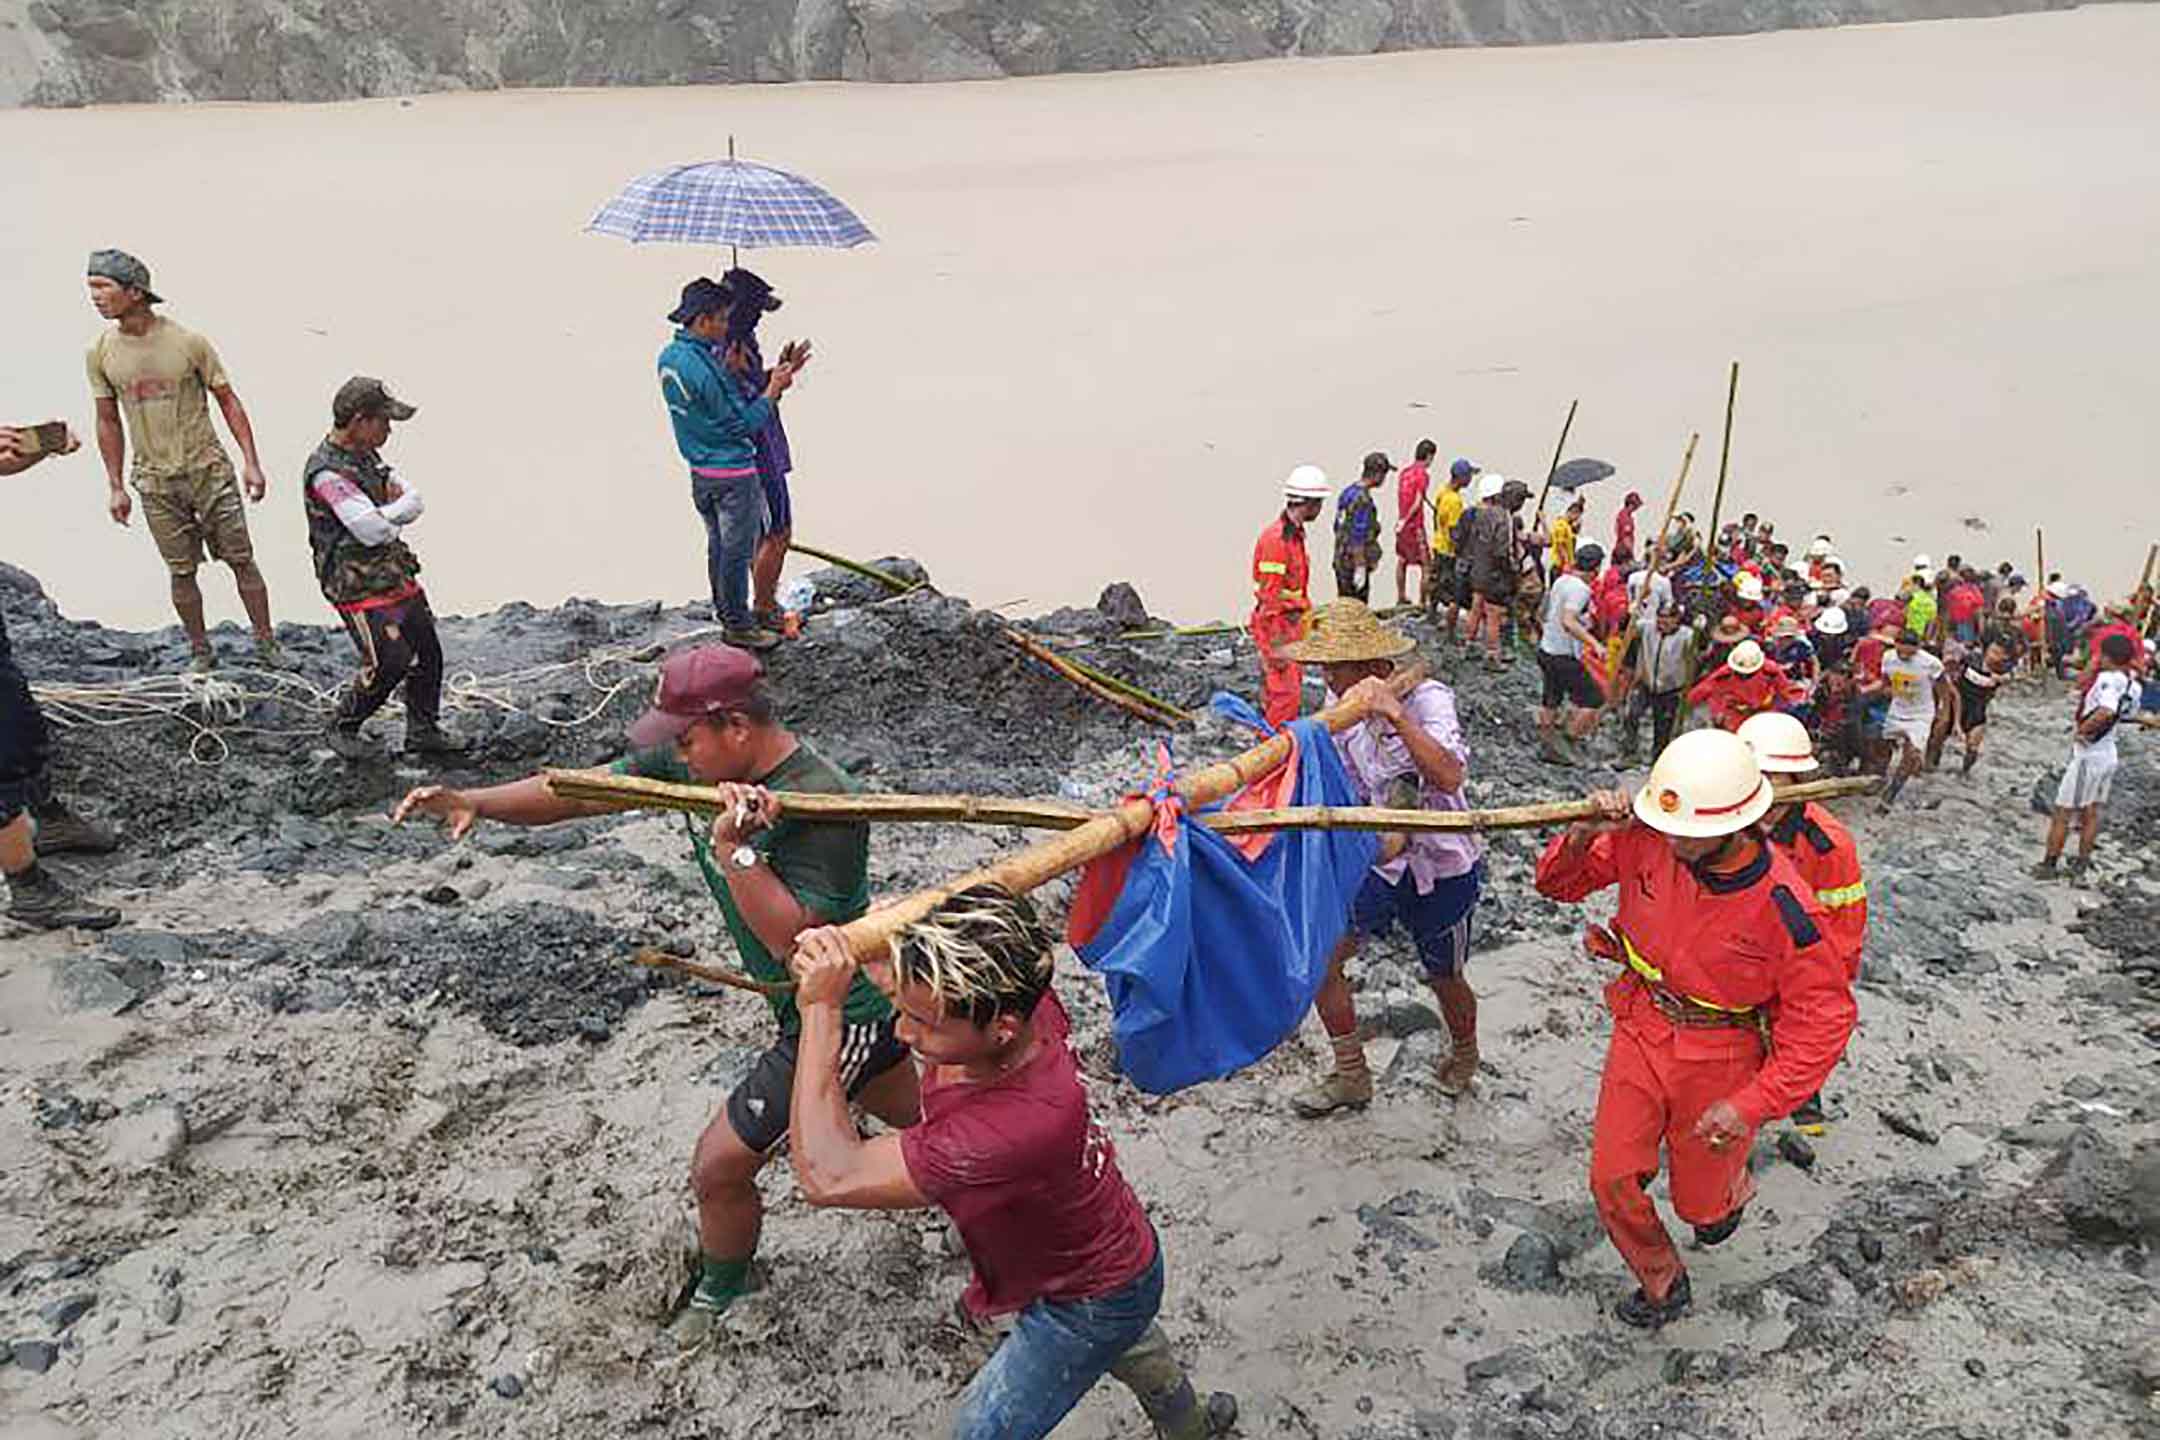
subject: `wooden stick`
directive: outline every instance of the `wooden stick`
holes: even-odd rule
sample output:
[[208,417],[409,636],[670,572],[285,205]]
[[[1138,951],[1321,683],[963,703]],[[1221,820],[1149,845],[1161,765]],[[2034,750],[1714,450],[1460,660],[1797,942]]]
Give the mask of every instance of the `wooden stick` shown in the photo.
[[[1063,662],[1089,679],[1182,721],[1189,721],[1192,717],[1178,706],[1132,682],[1072,656],[1060,656]],[[1048,652],[1048,647],[1041,641],[1023,631],[1014,630],[1014,634],[1037,648]]]
[[1734,413],[1736,402],[1739,363],[1736,359],[1731,365],[1719,469],[1708,534],[1712,547],[1717,543],[1718,529],[1728,473]]
[[1239,633],[1243,627],[1224,623],[1151,630],[1137,630],[1122,632],[1117,638],[1121,641],[1133,642],[1178,637],[1200,637]]
[[1191,717],[1157,698],[1051,650],[1019,631],[1007,629],[1004,633],[1007,640],[1095,698],[1151,723],[1172,727],[1190,723]]
[[2036,588],[2041,612],[2041,632],[2039,643],[2032,647],[2032,668],[2046,674],[2052,669],[2051,658],[2048,653],[2049,643],[2046,606],[2049,598],[2044,553],[2044,530],[2036,525],[2036,564],[2033,582]]
[[1579,405],[1579,399],[1571,401],[1570,408],[1564,422],[1543,487],[1540,492],[1535,513],[1535,521],[1542,521],[1548,496],[1553,483],[1553,478],[1562,460],[1565,444]]
[[[1074,829],[1092,819],[1097,812],[1060,802],[966,796],[775,792],[781,817],[817,822],[930,822],[994,824],[1046,829]],[[617,775],[604,771],[551,769],[541,772],[550,791],[559,797],[618,810],[652,809],[710,816],[720,809],[716,788]]]
[[[1226,834],[1296,829],[1408,832],[1475,832],[1535,828],[1597,818],[1596,803],[1582,798],[1486,810],[1460,811],[1407,810],[1372,807],[1297,807],[1207,815],[1201,821],[1210,829]],[[1776,789],[1779,803],[1815,801],[1876,792],[1882,784],[1880,777],[1862,776],[1806,782]]]
[[762,981],[746,974],[696,963],[649,948],[638,950],[631,958],[633,963],[643,967],[676,971],[705,981],[764,996],[791,993],[796,987],[793,981]]
[[[882,955],[892,935],[929,914],[956,893],[976,885],[992,884],[1016,894],[1030,891],[1144,834],[1154,819],[1154,803],[1144,797],[1129,801],[1073,830],[942,885],[931,887],[882,905],[842,927],[856,956],[866,961]],[[1175,790],[1189,810],[1217,802],[1283,764],[1291,755],[1292,736],[1286,731],[1224,762],[1208,766],[1176,782]],[[1366,702],[1345,698],[1316,716],[1331,733],[1344,730],[1366,718]],[[1399,668],[1387,685],[1397,695],[1405,694],[1427,676],[1424,665],[1415,663]]]
[[906,593],[922,587],[919,582],[910,582],[881,569],[799,542],[791,541],[788,547],[791,551],[812,557],[881,583],[898,593]]

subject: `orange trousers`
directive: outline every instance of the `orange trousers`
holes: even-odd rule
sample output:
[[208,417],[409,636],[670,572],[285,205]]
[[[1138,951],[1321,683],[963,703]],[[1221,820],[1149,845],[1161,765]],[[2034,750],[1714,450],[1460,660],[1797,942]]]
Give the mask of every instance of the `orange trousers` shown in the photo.
[[1662,1300],[1682,1271],[1681,1259],[1646,1190],[1659,1171],[1661,1146],[1669,1157],[1671,1204],[1680,1218],[1692,1225],[1713,1225],[1749,1201],[1755,1189],[1746,1167],[1753,1137],[1713,1151],[1692,1132],[1704,1109],[1739,1090],[1762,1064],[1762,1049],[1752,1032],[1738,1029],[1677,1028],[1646,1020],[1641,1024],[1616,1020],[1604,1069],[1596,1115],[1590,1174],[1592,1195],[1606,1232],[1650,1299]]
[[1288,620],[1256,613],[1249,627],[1258,651],[1261,670],[1262,712],[1266,720],[1280,728],[1299,717],[1302,695],[1302,670],[1297,662],[1276,658],[1276,647],[1299,639],[1300,627],[1295,617]]

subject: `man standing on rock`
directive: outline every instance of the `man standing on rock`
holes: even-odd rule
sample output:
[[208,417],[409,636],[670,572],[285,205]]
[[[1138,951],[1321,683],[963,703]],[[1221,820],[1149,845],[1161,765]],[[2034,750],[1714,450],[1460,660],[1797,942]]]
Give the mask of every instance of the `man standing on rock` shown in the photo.
[[303,503],[315,573],[324,596],[338,613],[358,652],[361,669],[340,700],[326,739],[333,752],[350,761],[378,756],[361,734],[362,725],[402,686],[406,719],[404,749],[406,754],[438,757],[462,754],[465,746],[440,728],[443,658],[431,606],[417,579],[421,563],[401,538],[403,530],[421,517],[424,501],[416,488],[394,477],[380,453],[395,423],[413,418],[416,408],[392,396],[380,379],[355,376],[341,386],[331,401],[332,429],[303,465]]
[[[692,855],[750,975],[779,986],[791,979],[783,961],[805,929],[853,920],[868,908],[868,825],[857,823],[814,823],[781,817],[772,791],[850,793],[860,789],[852,778],[781,725],[757,657],[734,646],[711,645],[680,650],[663,662],[654,705],[628,732],[636,751],[613,767],[617,774],[718,786],[724,803],[708,828],[685,820]],[[746,1292],[763,1214],[755,1177],[788,1135],[789,1106],[804,1023],[792,992],[777,988],[768,997],[779,1032],[698,1138],[691,1169],[701,1255],[693,1292],[670,1330],[685,1346],[700,1343],[734,1300]],[[892,1007],[869,978],[857,974],[840,1003],[838,1086],[848,1098],[895,1127],[914,1124],[920,1113],[916,1073],[894,1031]],[[392,813],[395,823],[417,813],[435,817],[459,840],[480,818],[533,827],[607,812],[604,808],[558,798],[538,776],[467,792],[433,785],[412,790]]]
[[789,1117],[796,1179],[812,1205],[872,1210],[938,1208],[950,1218],[974,1266],[961,1311],[970,1324],[1013,1314],[1013,1327],[964,1392],[949,1433],[956,1440],[1035,1440],[1050,1433],[1107,1372],[1131,1389],[1161,1440],[1199,1440],[1233,1425],[1237,1406],[1226,1394],[1201,1403],[1158,1322],[1166,1270],[1160,1240],[1117,1162],[1114,1146],[1092,1115],[1070,1040],[1070,1021],[1052,989],[1056,936],[1025,897],[984,885],[958,894],[893,938],[879,978],[898,1006],[897,1032],[923,1064],[923,1119],[895,1134],[864,1140],[849,1112],[847,1009],[863,978],[843,930],[819,927],[798,937],[793,960],[802,1025]]
[[1759,826],[1774,797],[1747,743],[1728,731],[1705,729],[1681,735],[1662,753],[1638,794],[1598,792],[1600,819],[1578,823],[1553,839],[1537,861],[1536,886],[1546,897],[1570,903],[1617,886],[1619,909],[1610,931],[1591,925],[1584,947],[1593,957],[1622,967],[1604,992],[1614,1023],[1599,1096],[1590,1169],[1591,1190],[1607,1233],[1640,1284],[1613,1312],[1626,1324],[1653,1330],[1681,1316],[1692,1301],[1687,1273],[1647,1191],[1669,1153],[1671,1205],[1703,1247],[1723,1243],[1736,1231],[1754,1188],[1746,1167],[1755,1130],[1816,1094],[1843,1052],[1857,1015],[1842,953],[1825,937],[1829,919],[1791,863],[1777,853]]
[[[120,922],[119,911],[83,900],[39,864],[39,856],[68,850],[109,851],[116,845],[110,831],[74,815],[48,793],[46,773],[50,742],[50,730],[23,674],[15,662],[4,619],[0,613],[0,873],[5,875],[9,919],[44,929],[75,927],[104,930]],[[21,473],[54,454],[72,454],[81,444],[72,431],[58,426],[57,444],[46,445],[35,433],[0,426],[0,477]]]
[[1284,486],[1284,507],[1257,539],[1251,568],[1256,602],[1249,622],[1261,669],[1263,715],[1272,725],[1283,726],[1298,717],[1301,701],[1302,672],[1297,662],[1284,656],[1282,648],[1302,637],[1311,604],[1309,559],[1305,544],[1305,527],[1319,516],[1328,494],[1328,479],[1318,466],[1301,465],[1292,470]]
[[766,503],[757,463],[756,438],[773,420],[776,403],[793,383],[795,367],[786,356],[769,374],[759,394],[745,395],[713,348],[725,339],[733,297],[726,287],[703,276],[684,287],[678,306],[666,317],[679,328],[658,358],[659,380],[679,452],[690,471],[693,501],[706,529],[709,588],[715,615],[729,644],[762,652],[780,644],[781,636],[757,623],[751,608],[751,567],[766,524]]
[[[260,502],[267,488],[248,415],[210,341],[153,311],[160,302],[144,262],[120,250],[99,250],[88,258],[87,281],[93,305],[112,324],[89,348],[85,363],[97,414],[97,444],[109,481],[109,513],[117,524],[128,524],[134,505],[127,488],[131,477],[152,537],[168,568],[172,603],[191,647],[195,672],[215,669],[196,573],[205,552],[230,567],[255,636],[258,661],[274,669],[283,663],[272,626],[266,582],[254,560],[243,501]],[[214,396],[245,462],[238,482],[207,413],[207,399]],[[129,443],[134,449],[132,472],[127,469]]]
[[[1374,1093],[1345,964],[1365,940],[1385,935],[1399,923],[1410,936],[1449,1031],[1453,1047],[1438,1072],[1439,1087],[1452,1098],[1469,1092],[1478,1066],[1477,1001],[1466,976],[1471,919],[1485,880],[1482,843],[1473,835],[1422,831],[1401,845],[1394,836],[1354,901],[1348,932],[1336,950],[1314,1004],[1330,1040],[1335,1062],[1328,1075],[1292,1100],[1295,1112],[1308,1118],[1368,1105]],[[1323,665],[1331,697],[1369,696],[1369,718],[1337,737],[1335,742],[1362,805],[1451,811],[1466,810],[1467,744],[1449,687],[1428,678],[1399,698],[1385,685],[1397,661],[1415,649],[1415,641],[1384,626],[1358,601],[1337,601],[1316,613],[1311,633],[1290,650],[1294,657]]]
[[2102,639],[2096,659],[2101,668],[2078,701],[2071,758],[2058,788],[2042,860],[2032,873],[2042,881],[2059,878],[2058,864],[2074,817],[2079,831],[2079,851],[2066,870],[2072,880],[2081,879],[2091,864],[2100,822],[2120,762],[2116,734],[2120,721],[2137,713],[2140,695],[2129,670],[2138,652],[2128,638],[2118,632]]

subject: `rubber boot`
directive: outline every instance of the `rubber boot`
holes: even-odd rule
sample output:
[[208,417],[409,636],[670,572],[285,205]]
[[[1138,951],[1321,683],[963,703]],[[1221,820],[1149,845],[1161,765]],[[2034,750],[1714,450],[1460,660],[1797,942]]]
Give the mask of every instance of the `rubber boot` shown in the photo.
[[1109,1372],[1134,1394],[1160,1440],[1202,1440],[1228,1431],[1236,1423],[1237,1407],[1234,1397],[1218,1392],[1201,1403],[1159,1324],[1151,1324],[1140,1340],[1113,1363]]
[[1353,1076],[1338,1069],[1331,1071],[1316,1083],[1292,1097],[1290,1103],[1295,1113],[1303,1118],[1319,1118],[1341,1109],[1362,1110],[1368,1107],[1373,1097],[1373,1087],[1369,1072]]
[[1457,976],[1432,983],[1451,1037],[1453,1049],[1437,1069],[1437,1081],[1442,1093],[1458,1098],[1470,1092],[1479,1063],[1476,996],[1466,980]]
[[35,824],[34,847],[38,855],[77,853],[106,854],[118,849],[118,837],[112,829],[77,815],[59,800],[48,800],[30,807]]
[[48,871],[34,864],[28,871],[6,877],[10,900],[7,912],[8,918],[42,929],[60,929],[74,927],[95,930],[108,929],[118,924],[122,916],[117,909],[92,903],[77,896]]

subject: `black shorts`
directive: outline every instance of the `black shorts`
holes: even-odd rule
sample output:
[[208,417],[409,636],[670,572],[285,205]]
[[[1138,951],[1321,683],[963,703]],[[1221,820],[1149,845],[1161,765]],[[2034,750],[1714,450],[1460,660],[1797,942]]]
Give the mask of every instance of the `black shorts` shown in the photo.
[[[799,1038],[790,1033],[760,1055],[727,1098],[726,1111],[731,1126],[745,1146],[761,1155],[772,1152],[787,1136]],[[866,1085],[911,1056],[909,1048],[897,1039],[891,1017],[881,1022],[843,1026],[839,1071],[848,1099],[855,1099]]]
[[1543,682],[1541,708],[1556,709],[1565,698],[1581,709],[1597,709],[1603,702],[1580,658],[1549,654],[1541,649],[1536,655]]
[[24,676],[13,660],[5,636],[4,621],[0,621],[0,824],[9,823],[43,796],[41,789],[50,748],[50,733]]

